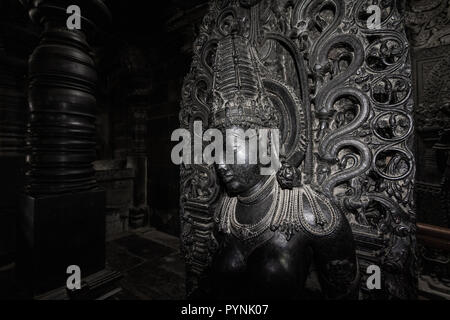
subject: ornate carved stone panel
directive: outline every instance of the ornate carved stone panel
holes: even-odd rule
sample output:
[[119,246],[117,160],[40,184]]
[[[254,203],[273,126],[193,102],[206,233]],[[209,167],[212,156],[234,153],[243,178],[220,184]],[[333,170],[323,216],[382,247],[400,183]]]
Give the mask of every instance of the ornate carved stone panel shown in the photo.
[[447,138],[441,136],[446,128],[450,128],[450,45],[432,48],[418,49],[413,52],[416,104],[415,118],[417,130],[417,161],[422,164],[418,169],[416,178],[417,184],[417,203],[420,222],[448,228],[450,224],[447,206],[448,190],[442,185],[446,159],[440,160],[439,158],[445,157],[444,151],[438,145],[439,141]]
[[419,285],[422,295],[439,296],[450,300],[449,290],[450,250],[448,244],[448,236],[450,232],[450,189],[449,185],[450,167],[450,94],[449,84],[450,66],[450,45],[443,45],[430,48],[416,48],[413,52],[414,82],[416,101],[415,117],[416,129],[416,149],[418,168],[416,178],[417,221],[420,223],[418,232],[419,246]]
[[[298,116],[298,150],[305,150],[305,160],[299,167],[304,182],[320,189],[344,210],[352,226],[357,245],[360,268],[363,277],[360,295],[364,298],[409,298],[415,295],[415,214],[412,194],[415,163],[412,151],[413,133],[411,74],[408,46],[402,22],[402,9],[395,0],[381,1],[381,30],[372,30],[367,28],[367,6],[376,3],[369,0],[246,1],[218,0],[211,2],[209,12],[205,17],[195,44],[193,62],[183,86],[180,119],[181,127],[193,130],[193,121],[201,119],[207,128],[212,102],[212,92],[215,55],[218,41],[229,34],[237,23],[250,45],[256,48],[264,84],[274,103],[282,106],[280,113],[283,122]],[[181,197],[182,241],[188,269],[188,295],[203,285],[211,258],[217,244],[212,232],[214,224],[213,214],[221,188],[217,181],[214,167],[205,165],[184,165],[181,170]],[[382,290],[368,291],[365,284],[366,268],[374,263],[382,269]],[[295,165],[299,164],[293,152],[288,159]],[[296,115],[281,111],[294,109]],[[291,140],[284,136],[282,144]]]
[[417,48],[427,48],[450,44],[450,0],[408,0],[406,3],[406,14],[405,16],[406,24],[411,45]]

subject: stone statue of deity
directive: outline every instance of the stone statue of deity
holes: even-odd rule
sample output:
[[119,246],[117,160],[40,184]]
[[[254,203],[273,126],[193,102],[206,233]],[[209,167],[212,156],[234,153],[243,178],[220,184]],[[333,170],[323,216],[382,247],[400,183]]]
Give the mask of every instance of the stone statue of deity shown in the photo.
[[[324,296],[331,299],[357,298],[359,274],[352,231],[346,218],[336,205],[318,189],[307,183],[303,183],[299,168],[288,163],[284,156],[292,151],[281,147],[281,168],[269,175],[261,175],[262,163],[253,164],[249,161],[248,142],[242,139],[231,139],[235,153],[245,152],[236,156],[246,160],[244,164],[216,164],[216,170],[225,191],[218,202],[215,212],[215,237],[218,243],[218,248],[213,256],[211,269],[213,297],[233,299],[240,298],[301,298],[304,293],[304,285],[313,262]],[[222,130],[224,134],[233,136],[252,128],[258,133],[261,129],[279,129],[286,132],[294,129],[281,126],[280,119],[283,115],[269,98],[262,80],[261,71],[262,66],[254,49],[247,38],[233,32],[219,41],[214,66],[212,111],[210,117],[210,127]],[[305,157],[300,154],[300,162]],[[276,152],[274,147],[271,152]]]
[[[214,150],[222,143],[215,138],[225,135],[227,156],[229,147],[241,162],[223,161],[214,153],[215,163],[184,163],[181,167],[180,199],[182,248],[187,267],[187,295],[191,298],[319,298],[316,294],[320,286],[323,297],[331,299],[410,299],[416,297],[415,250],[415,214],[413,198],[415,163],[412,146],[414,140],[411,71],[401,1],[329,0],[211,0],[209,9],[203,19],[193,46],[193,60],[183,85],[180,118],[181,128],[195,134],[196,122],[201,121],[203,128],[213,129]],[[369,266],[378,266],[382,275],[380,290],[368,290]],[[373,29],[368,23],[373,5],[380,7],[380,29]],[[258,151],[248,149],[254,139],[260,139]],[[268,154],[277,161],[266,164]],[[263,139],[271,132],[270,139]]]

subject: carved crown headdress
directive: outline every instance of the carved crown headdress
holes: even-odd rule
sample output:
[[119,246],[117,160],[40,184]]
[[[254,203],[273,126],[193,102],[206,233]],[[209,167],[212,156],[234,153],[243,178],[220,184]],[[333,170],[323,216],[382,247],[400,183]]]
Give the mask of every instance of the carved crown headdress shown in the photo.
[[213,91],[213,108],[211,114],[211,122],[212,126],[222,129],[228,128],[235,125],[236,126],[247,128],[279,128],[279,120],[276,109],[267,95],[262,82],[256,51],[245,37],[236,34],[232,34],[219,41],[214,68]]

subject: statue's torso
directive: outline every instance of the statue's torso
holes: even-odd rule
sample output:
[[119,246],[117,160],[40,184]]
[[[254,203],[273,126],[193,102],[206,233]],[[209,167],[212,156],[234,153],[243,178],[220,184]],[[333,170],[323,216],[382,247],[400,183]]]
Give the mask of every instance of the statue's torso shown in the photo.
[[304,234],[298,234],[288,242],[280,232],[268,230],[250,242],[243,242],[232,235],[226,235],[222,238],[220,248],[214,259],[213,266],[216,274],[220,279],[215,286],[223,286],[217,290],[222,291],[222,296],[231,298],[246,297],[294,297],[299,294],[307,276],[311,258],[307,240]]
[[[326,224],[322,227],[316,226],[304,228],[304,224],[310,221],[313,226],[315,214],[308,200],[301,203],[298,197],[294,198],[298,205],[293,207],[292,198],[274,194],[261,202],[248,206],[237,203],[234,210],[234,216],[221,216],[229,221],[226,232],[218,232],[219,248],[214,257],[213,265],[214,285],[216,293],[225,298],[254,297],[283,298],[296,298],[302,293],[312,259],[318,264],[322,274],[333,271],[333,267],[339,269],[342,264],[347,264],[347,280],[353,281],[356,275],[356,263],[351,231],[345,218],[340,211],[335,208],[332,213],[322,213]],[[273,222],[281,211],[269,212],[274,198],[278,199],[278,206],[290,206],[276,226]],[[250,227],[251,232],[256,232],[251,236],[239,229],[248,226],[260,224],[265,219],[271,222],[266,228]],[[297,221],[301,222],[292,234],[286,232],[285,222]],[[329,223],[332,223],[332,229],[320,234],[319,229],[326,230]],[[303,214],[303,219],[294,219],[292,216]],[[303,188],[295,194],[302,196]],[[317,235],[307,229],[317,230]],[[316,201],[317,207],[325,207]],[[267,214],[272,216],[267,219]]]

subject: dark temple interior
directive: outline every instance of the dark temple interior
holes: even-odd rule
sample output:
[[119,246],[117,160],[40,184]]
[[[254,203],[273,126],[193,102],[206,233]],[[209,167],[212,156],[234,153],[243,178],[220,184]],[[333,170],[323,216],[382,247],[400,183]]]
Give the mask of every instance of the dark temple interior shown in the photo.
[[[188,74],[197,66],[195,56],[211,0],[193,0],[137,1],[101,0],[0,0],[0,300],[35,299],[183,300],[202,296],[200,275],[209,258],[208,247],[202,239],[207,223],[189,212],[204,209],[180,201],[184,196],[186,179],[171,159],[172,133],[182,125],[186,99],[183,87]],[[354,212],[396,211],[381,201],[375,203],[379,194],[384,192],[398,204],[416,213],[410,220],[413,231],[408,241],[411,251],[392,246],[390,251],[399,254],[380,262],[379,248],[394,243],[401,234],[382,236],[384,225],[366,222],[373,227],[359,228],[353,224],[364,225],[358,217],[351,221],[363,282],[367,280],[366,267],[381,262],[390,275],[382,278],[382,290],[361,290],[358,298],[373,300],[395,298],[429,300],[450,299],[450,0],[409,0],[405,2],[392,0],[384,3],[397,2],[410,56],[404,61],[410,76],[407,81],[387,80],[393,69],[378,70],[379,64],[371,63],[370,54],[376,46],[365,45],[363,55],[367,60],[367,69],[376,70],[369,76],[383,85],[372,88],[374,101],[386,106],[371,112],[389,112],[403,101],[404,86],[411,88],[409,103],[404,103],[414,122],[414,132],[401,147],[392,147],[397,152],[410,142],[414,147],[408,159],[415,165],[415,176],[392,186],[402,178],[379,184],[355,201]],[[61,10],[74,3],[81,8],[83,31],[70,35],[64,30],[67,14]],[[395,279],[406,279],[390,271],[407,251],[415,259],[402,269],[413,268],[409,285],[403,288]],[[77,291],[66,289],[67,269],[70,264],[81,266],[83,287]],[[306,283],[308,299],[323,299],[321,291],[313,269]],[[275,9],[298,1],[261,1],[275,14],[285,14]],[[337,187],[343,190],[378,177],[374,174]],[[377,130],[386,146],[397,132],[388,132],[380,126]],[[198,179],[196,197],[201,199],[203,179]],[[391,127],[398,118],[381,115]],[[405,200],[402,193],[414,188],[414,196]],[[368,4],[371,0],[342,1],[347,5],[362,2]],[[185,225],[191,223],[195,231],[188,235]],[[395,156],[386,151],[379,153],[389,159]],[[322,82],[330,81],[324,68]],[[349,124],[343,111],[342,125]],[[286,64],[287,75],[295,68]],[[378,152],[372,165],[379,164]],[[80,74],[79,78],[70,77],[73,72]],[[383,100],[390,89],[390,98]],[[211,1],[222,3],[241,1]]]

